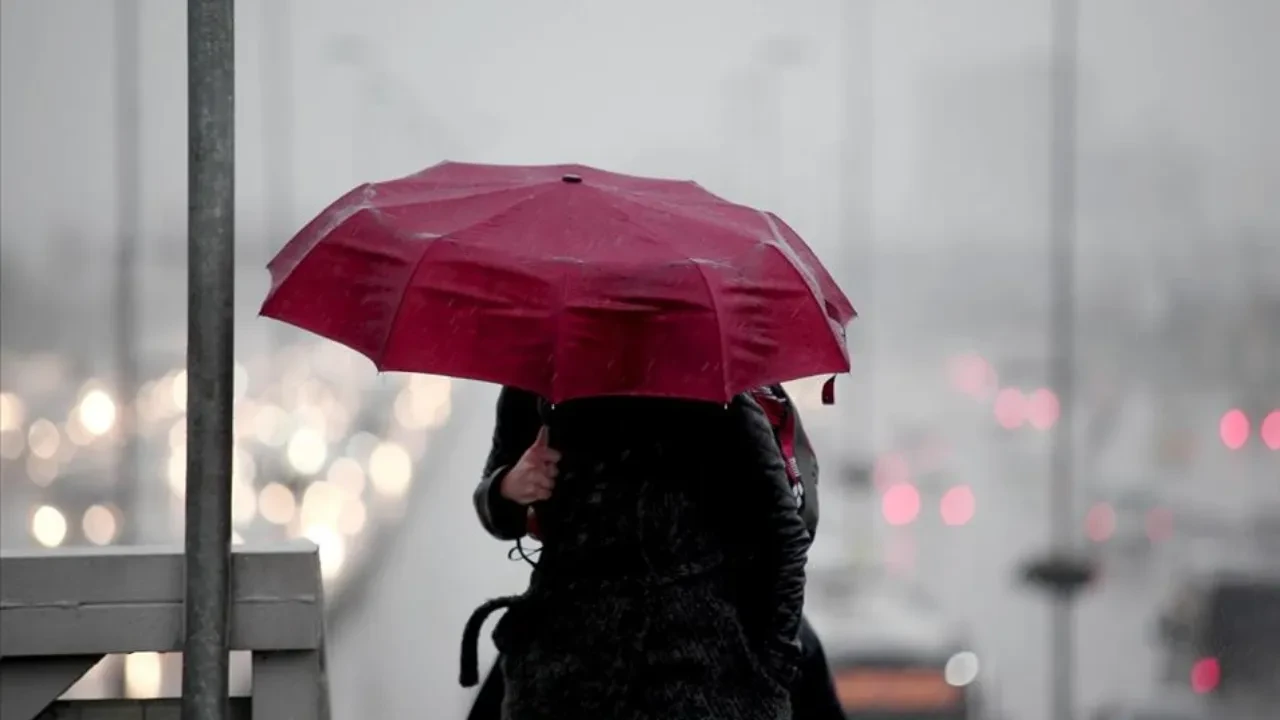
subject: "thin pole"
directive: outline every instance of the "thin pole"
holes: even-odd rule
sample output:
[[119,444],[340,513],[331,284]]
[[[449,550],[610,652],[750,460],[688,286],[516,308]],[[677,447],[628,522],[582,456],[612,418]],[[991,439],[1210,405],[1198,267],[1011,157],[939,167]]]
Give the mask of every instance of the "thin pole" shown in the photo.
[[[852,369],[858,418],[855,425],[863,436],[866,465],[873,479],[875,471],[875,451],[874,366],[872,353],[875,240],[873,191],[874,183],[874,20],[876,12],[874,0],[862,0],[842,3],[839,17],[843,48],[840,96],[842,101],[841,159],[837,183],[841,191],[838,208],[840,255],[843,272],[851,283],[849,287],[852,302],[863,315],[849,330],[855,356]],[[875,544],[878,502],[867,502],[864,509],[867,516],[854,523],[855,530],[846,536],[854,557],[858,557]],[[868,483],[868,492],[875,496],[874,483]]]
[[[140,15],[139,0],[116,0],[114,22],[115,68],[115,184],[117,251],[115,260],[114,327],[117,423],[120,440],[117,453],[114,492],[116,506],[123,511],[119,543],[125,545],[137,544],[143,538],[140,525],[148,514],[141,505],[135,401],[138,386],[137,331],[137,251],[140,229],[141,166],[140,147],[140,58],[139,35]],[[115,666],[114,676],[122,697],[125,690],[123,663]]]
[[116,107],[115,188],[117,235],[114,311],[117,423],[121,438],[116,466],[117,505],[127,514],[120,540],[123,544],[137,543],[140,538],[139,524],[144,514],[138,506],[139,496],[134,411],[138,372],[137,347],[137,250],[140,228],[141,171],[140,166],[140,99],[139,0],[116,0],[115,29],[116,65],[114,69]]
[[[264,191],[266,202],[265,262],[287,237],[293,220],[294,198],[294,163],[293,142],[294,124],[292,14],[292,0],[273,0],[262,3],[261,66],[262,109],[266,144],[264,150]],[[266,323],[266,346],[271,378],[275,377],[276,356],[280,345],[282,324]]]
[[188,413],[186,515],[186,586],[182,713],[183,720],[226,720],[229,716],[228,702],[233,371],[234,248],[234,61],[233,0],[188,0],[189,229],[188,254]]
[[857,338],[858,355],[853,370],[859,390],[856,401],[861,413],[868,450],[873,451],[875,442],[874,371],[872,338],[875,322],[874,303],[876,245],[874,207],[874,175],[875,121],[874,114],[875,28],[876,6],[874,0],[843,3],[844,70],[842,74],[844,106],[843,156],[841,164],[839,185],[843,190],[840,205],[841,242],[846,260],[845,266],[853,269],[851,291],[854,306],[865,315],[851,326],[851,334]]
[[[1073,543],[1072,522],[1075,504],[1073,423],[1075,399],[1075,232],[1076,215],[1078,0],[1054,0],[1052,8],[1053,78],[1050,197],[1051,244],[1049,274],[1052,295],[1049,346],[1051,384],[1059,397],[1060,413],[1054,432],[1050,461],[1050,519],[1053,545],[1059,552],[1071,553]],[[1056,593],[1052,595],[1050,662],[1052,677],[1054,720],[1073,720],[1075,680],[1074,594]]]

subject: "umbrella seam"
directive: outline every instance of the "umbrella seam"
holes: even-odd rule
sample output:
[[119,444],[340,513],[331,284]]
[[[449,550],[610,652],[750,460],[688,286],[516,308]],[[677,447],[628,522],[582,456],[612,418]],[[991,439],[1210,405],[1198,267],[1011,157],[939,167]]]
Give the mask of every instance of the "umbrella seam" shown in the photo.
[[[726,401],[732,399],[732,394],[729,388],[729,358],[722,311],[717,295],[711,287],[711,283],[702,265],[697,258],[686,257],[659,233],[654,233],[651,237],[645,236],[655,244],[675,252],[678,259],[690,261],[702,282],[716,319],[717,335],[720,353],[721,377],[721,391]],[[652,210],[659,209],[641,201],[631,192],[605,192],[606,197],[615,198]],[[640,223],[631,217],[632,222]]]
[[[843,329],[842,325],[830,315],[826,307],[827,300],[817,280],[810,271],[806,272],[798,261],[798,256],[782,236],[770,214],[764,211],[757,210],[765,220],[774,240],[773,243],[762,243],[770,248],[780,256],[788,267],[797,275],[808,290],[810,298],[814,301],[823,319],[827,322],[828,326],[834,326],[838,329]],[[782,245],[791,250],[790,254],[783,250]]]
[[[829,317],[824,303],[831,302],[822,291],[821,284],[811,271],[807,273],[801,269],[801,265],[806,265],[779,231],[777,224],[778,220],[769,212],[724,200],[712,195],[726,204],[734,207],[756,212],[763,218],[776,244],[775,248],[801,279],[819,305],[824,317]],[[690,204],[671,202],[664,198],[624,191],[619,191],[625,200],[653,209],[658,209],[694,222],[738,233],[740,229],[736,224],[718,217],[710,217],[691,211]],[[789,255],[776,246],[783,246],[792,251]],[[849,303],[855,318],[857,313]],[[837,322],[840,327],[844,325]]]
[[[772,216],[767,212],[746,206],[738,206],[758,213],[764,220],[773,242],[763,241],[762,245],[770,248],[782,258],[785,264],[801,281],[822,318],[832,330],[831,339],[847,358],[847,351],[843,346],[843,325],[830,316],[826,308],[827,299],[813,273],[802,269],[798,256],[780,232]],[[711,218],[688,212],[685,206],[659,201],[657,208],[650,197],[637,197],[634,193],[618,192],[610,196],[653,210],[660,210],[686,219],[690,221],[738,233],[738,228],[717,218]],[[719,306],[714,293],[710,292],[710,286],[702,267],[695,259],[695,264],[707,288],[717,319],[721,349],[722,379],[722,392],[729,395],[729,377],[727,361],[727,347],[724,335]],[[654,240],[669,247],[669,243],[664,243],[658,235]],[[781,246],[785,246],[791,253],[785,252]]]
[[729,388],[729,374],[727,348],[722,314],[720,304],[702,265],[695,261],[693,265],[702,281],[716,318],[717,332],[720,350],[721,380],[722,393],[726,396],[726,402],[732,398]]
[[562,397],[559,389],[562,346],[560,341],[562,336],[567,303],[568,274],[561,277],[559,302],[556,312],[556,318],[553,342],[554,354],[552,360],[551,376],[550,381],[553,407]]

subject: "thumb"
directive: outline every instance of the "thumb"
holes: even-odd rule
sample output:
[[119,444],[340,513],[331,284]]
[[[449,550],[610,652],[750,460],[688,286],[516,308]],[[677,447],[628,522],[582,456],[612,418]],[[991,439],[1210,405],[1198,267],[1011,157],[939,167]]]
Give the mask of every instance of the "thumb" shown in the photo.
[[547,425],[541,426],[535,439],[530,448],[545,449],[549,447],[549,431]]

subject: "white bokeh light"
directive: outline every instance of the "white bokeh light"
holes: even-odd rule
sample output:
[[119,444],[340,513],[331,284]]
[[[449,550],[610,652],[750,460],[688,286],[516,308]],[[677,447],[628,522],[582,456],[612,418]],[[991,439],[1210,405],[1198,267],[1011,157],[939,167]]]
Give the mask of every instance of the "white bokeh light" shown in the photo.
[[977,679],[980,669],[979,659],[975,653],[968,651],[964,651],[955,654],[949,658],[945,666],[944,675],[946,682],[953,687],[965,687],[971,684]]

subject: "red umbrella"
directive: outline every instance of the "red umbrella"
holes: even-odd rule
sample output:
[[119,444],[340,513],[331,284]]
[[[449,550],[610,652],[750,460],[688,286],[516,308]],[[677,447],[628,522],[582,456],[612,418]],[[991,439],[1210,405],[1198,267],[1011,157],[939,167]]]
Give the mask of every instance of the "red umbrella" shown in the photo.
[[850,369],[843,328],[857,313],[802,239],[774,215],[725,201],[694,183],[627,176],[578,165],[518,167],[445,162],[403,179],[357,187],[311,221],[268,265],[273,282],[261,313],[342,343],[369,357],[380,370],[421,372],[496,382],[533,391],[555,402],[586,396],[641,395],[727,401],[736,393],[763,384]]

